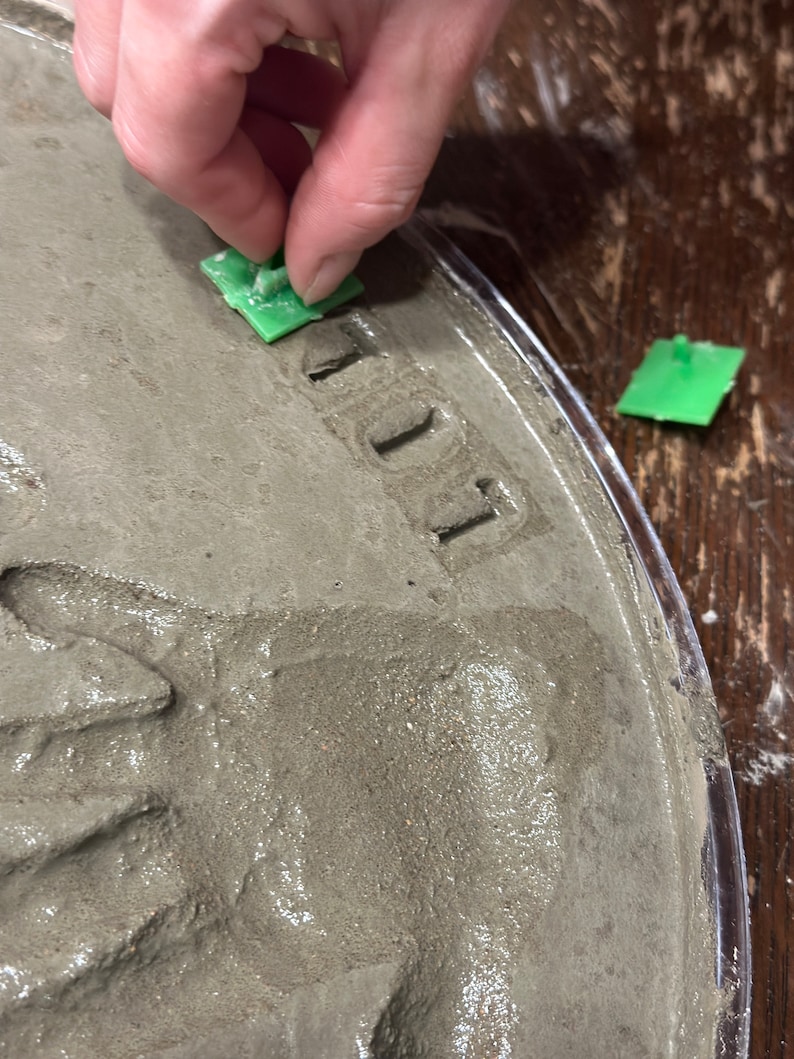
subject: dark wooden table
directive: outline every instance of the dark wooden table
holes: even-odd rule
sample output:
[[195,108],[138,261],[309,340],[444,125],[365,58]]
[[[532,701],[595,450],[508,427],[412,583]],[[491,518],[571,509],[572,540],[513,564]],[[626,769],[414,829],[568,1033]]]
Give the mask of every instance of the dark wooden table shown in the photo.
[[[710,669],[735,775],[747,857],[753,945],[752,1057],[794,1055],[794,980],[787,974],[794,941],[794,848],[791,777],[794,748],[793,578],[794,574],[794,369],[790,360],[794,317],[794,8],[793,0],[654,0],[642,5],[620,0],[518,0],[491,56],[460,108],[423,204],[528,320],[583,396],[624,464],[672,562],[689,607]],[[736,387],[709,429],[666,427],[615,415],[614,405],[651,340],[679,332],[729,345],[744,345],[749,352]]]

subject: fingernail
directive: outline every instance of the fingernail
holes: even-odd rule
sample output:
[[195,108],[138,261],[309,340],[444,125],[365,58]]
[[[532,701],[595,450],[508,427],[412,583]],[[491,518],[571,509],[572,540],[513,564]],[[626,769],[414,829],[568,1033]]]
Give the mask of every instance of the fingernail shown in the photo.
[[327,257],[323,259],[312,281],[308,286],[304,295],[304,301],[306,305],[311,305],[322,300],[332,294],[345,278],[353,269],[359,260],[360,254],[356,252],[341,252]]

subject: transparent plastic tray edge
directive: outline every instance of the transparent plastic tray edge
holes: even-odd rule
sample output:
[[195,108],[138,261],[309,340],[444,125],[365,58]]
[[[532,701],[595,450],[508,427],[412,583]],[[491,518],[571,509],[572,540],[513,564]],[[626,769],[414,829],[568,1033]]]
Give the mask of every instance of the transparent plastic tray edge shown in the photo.
[[[401,235],[417,249],[424,252],[493,322],[546,391],[577,439],[599,479],[638,556],[665,623],[667,634],[678,649],[682,693],[691,698],[705,694],[713,700],[711,681],[694,626],[669,561],[629,479],[616,454],[586,406],[539,339],[498,291],[445,235],[417,216],[401,229]],[[751,954],[745,857],[733,778],[726,752],[701,759],[707,786],[708,816],[703,852],[704,880],[713,915],[716,935],[715,982],[726,1000],[717,1029],[716,1059],[746,1059],[749,1053],[751,984]]]

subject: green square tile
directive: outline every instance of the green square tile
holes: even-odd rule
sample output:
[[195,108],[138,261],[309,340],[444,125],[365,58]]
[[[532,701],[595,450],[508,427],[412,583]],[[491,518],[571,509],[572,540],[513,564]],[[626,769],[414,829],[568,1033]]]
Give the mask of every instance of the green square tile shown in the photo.
[[695,425],[706,426],[711,423],[724,397],[730,390],[745,355],[744,349],[718,346],[708,342],[689,342],[686,336],[680,335],[671,340],[660,339],[654,342],[642,363],[635,372],[617,406],[617,411],[622,414]]
[[263,265],[256,265],[231,247],[201,261],[200,268],[217,285],[230,307],[241,313],[254,329],[268,344],[312,321],[319,320],[329,311],[359,295],[363,290],[363,284],[353,275],[348,276],[332,295],[317,303],[307,307],[291,287],[283,261],[282,251]]

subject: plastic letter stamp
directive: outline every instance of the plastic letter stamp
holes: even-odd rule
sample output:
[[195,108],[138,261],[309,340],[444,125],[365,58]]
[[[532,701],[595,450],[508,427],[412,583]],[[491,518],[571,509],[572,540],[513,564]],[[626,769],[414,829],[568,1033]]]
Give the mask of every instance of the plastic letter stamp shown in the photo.
[[690,342],[686,335],[677,335],[671,340],[659,339],[653,343],[641,365],[637,368],[616,409],[621,414],[702,426],[710,425],[724,397],[730,390],[745,355],[744,349],[714,345],[710,342]]
[[230,247],[201,261],[200,268],[220,289],[228,305],[240,313],[266,342],[271,343],[310,322],[321,319],[326,313],[357,296],[363,291],[363,284],[351,273],[332,295],[308,307],[291,287],[281,250],[262,266],[255,264]]

